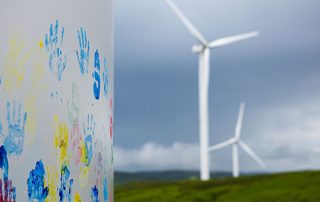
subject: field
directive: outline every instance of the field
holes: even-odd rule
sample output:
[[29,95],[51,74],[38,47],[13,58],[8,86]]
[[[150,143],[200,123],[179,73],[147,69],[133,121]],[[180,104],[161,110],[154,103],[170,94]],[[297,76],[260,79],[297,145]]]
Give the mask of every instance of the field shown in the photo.
[[154,201],[159,202],[165,202],[170,201],[174,202],[209,201],[242,202],[270,202],[274,201],[287,202],[308,202],[312,201],[316,202],[320,202],[320,171],[307,171],[303,172],[261,175],[255,176],[246,176],[235,179],[227,177],[211,180],[207,182],[201,182],[198,180],[183,180],[168,182],[151,181],[131,182],[117,185],[115,189],[115,201],[120,202],[138,201],[145,202],[150,202]]

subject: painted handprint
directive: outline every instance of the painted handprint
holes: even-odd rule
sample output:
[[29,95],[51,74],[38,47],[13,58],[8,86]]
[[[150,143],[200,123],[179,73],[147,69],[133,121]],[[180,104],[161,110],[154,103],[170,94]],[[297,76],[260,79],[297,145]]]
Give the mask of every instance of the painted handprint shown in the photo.
[[29,177],[27,181],[28,189],[28,197],[30,202],[36,200],[39,202],[44,202],[47,197],[49,193],[49,188],[44,186],[45,182],[44,181],[45,175],[45,171],[44,166],[42,161],[41,160],[36,163],[35,169],[31,170],[29,174]]
[[111,111],[109,119],[109,132],[110,138],[112,141],[113,133],[113,115],[112,117],[113,111],[113,103],[112,99],[110,99],[109,106]]
[[0,202],[15,202],[16,200],[16,189],[17,188],[13,187],[12,182],[8,177],[9,171],[9,167],[6,149],[4,148],[6,147],[2,146],[0,148],[0,169],[3,170],[3,176],[1,180],[0,178]]
[[58,150],[58,160],[60,164],[61,165],[69,161],[68,152],[69,139],[68,138],[68,129],[66,124],[64,123],[60,123],[57,127],[55,133],[54,140],[54,144],[55,146]]
[[23,113],[22,118],[21,115],[21,104],[16,104],[15,100],[13,103],[12,112],[11,110],[11,106],[10,102],[7,102],[7,112],[8,130],[9,134],[5,137],[4,145],[6,149],[9,154],[14,154],[18,155],[22,153],[24,144],[25,133],[24,135],[26,121],[27,119],[27,113]]
[[2,136],[2,123],[0,121],[0,136]]
[[107,96],[108,92],[109,77],[109,73],[108,62],[106,58],[104,58],[104,69],[102,75],[103,73],[103,86],[104,96]]
[[3,170],[3,179],[8,179],[8,171],[9,167],[8,162],[7,153],[3,145],[0,148],[0,169]]
[[27,71],[27,67],[26,64],[28,63],[30,56],[30,51],[25,44],[25,42],[23,38],[17,34],[9,39],[9,47],[8,52],[5,58],[4,59],[4,66],[2,67],[4,71],[3,72],[3,86],[6,91],[10,93],[12,93],[16,90],[20,89],[23,85]]
[[79,109],[80,101],[78,91],[78,87],[76,82],[73,82],[72,89],[72,99],[71,103],[68,104],[69,120],[72,123],[71,136],[72,155],[75,163],[77,165],[80,163],[81,159],[82,152],[81,143],[82,138],[81,137],[79,126]]
[[59,192],[59,196],[60,202],[64,202],[66,200],[69,202],[71,201],[72,191],[73,180],[70,175],[70,171],[67,166],[68,165],[64,164],[61,169],[60,185]]
[[97,189],[96,184],[93,188],[92,186],[91,194],[92,202],[99,202],[99,196],[98,198],[99,193],[98,188]]
[[104,164],[103,164],[104,162],[103,155],[105,151],[103,149],[103,140],[101,139],[98,140],[97,139],[94,145],[95,145],[94,165],[94,169],[96,178],[96,184],[101,184],[103,179]]
[[[79,51],[77,49],[76,52],[79,64],[81,74],[84,75],[82,74],[88,73],[89,58],[90,48],[90,42],[87,38],[86,31],[81,27],[78,31],[77,30],[80,49]],[[80,53],[78,52],[80,51]]]
[[78,86],[76,82],[73,82],[72,85],[72,99],[70,103],[68,103],[68,111],[69,121],[72,123],[78,119],[79,113],[80,100],[79,97],[79,90]]
[[100,63],[99,54],[98,50],[96,50],[94,58],[94,69],[95,69],[92,75],[95,81],[94,80],[93,91],[95,99],[99,100],[100,96]]
[[84,153],[82,160],[82,162],[86,165],[84,166],[89,166],[93,155],[93,139],[95,127],[95,122],[93,118],[93,116],[92,114],[87,116],[87,125],[85,126],[84,122],[83,124],[83,128],[85,137],[84,140],[85,141],[84,144],[85,144]]
[[106,177],[105,176],[103,183],[103,187],[104,197],[104,201],[108,201],[108,181]]
[[50,33],[45,35],[45,46],[49,54],[49,67],[50,69],[58,79],[58,81],[61,81],[62,75],[66,67],[67,61],[67,57],[64,53],[63,55],[62,47],[64,36],[64,27],[61,28],[61,33],[60,35],[59,28],[59,23],[57,19],[56,22],[55,27],[52,23],[50,26]]

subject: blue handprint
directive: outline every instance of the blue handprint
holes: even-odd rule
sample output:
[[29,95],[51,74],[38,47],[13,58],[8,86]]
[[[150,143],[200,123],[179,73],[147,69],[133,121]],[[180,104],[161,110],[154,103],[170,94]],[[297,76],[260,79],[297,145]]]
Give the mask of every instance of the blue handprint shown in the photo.
[[62,50],[62,46],[64,37],[64,27],[62,27],[61,33],[60,37],[58,31],[59,27],[59,24],[57,19],[55,25],[53,29],[53,24],[51,24],[50,29],[50,35],[46,34],[45,37],[45,45],[47,50],[49,54],[49,67],[52,72],[56,75],[59,81],[61,80],[63,71],[65,70],[67,61],[67,56],[63,54]]
[[11,103],[7,102],[7,113],[8,129],[9,135],[5,138],[4,145],[6,149],[9,154],[14,154],[18,155],[22,153],[24,144],[24,131],[27,118],[27,113],[23,113],[23,120],[21,120],[21,106],[20,102],[17,106],[17,114],[16,111],[16,103],[17,102],[13,101],[13,105],[12,114],[10,112],[10,104]]
[[41,160],[36,163],[35,169],[31,170],[29,174],[29,177],[27,181],[28,189],[28,193],[29,201],[31,202],[35,199],[39,201],[37,202],[44,202],[49,193],[49,189],[48,187],[44,187],[44,181],[45,171],[44,166]]
[[104,86],[103,84],[104,88],[104,95],[107,96],[108,90],[109,75],[108,62],[106,58],[104,58],[104,65],[103,78]]
[[107,178],[105,178],[103,184],[104,184],[103,188],[104,192],[104,201],[108,201],[108,185]]
[[1,145],[0,150],[0,169],[4,170],[3,171],[3,178],[6,179],[8,178],[8,168],[9,168],[8,164],[7,153],[3,145],[2,147]]
[[2,134],[2,125],[0,121],[0,137]]
[[6,147],[2,146],[0,148],[0,169],[4,170],[3,171],[3,176],[1,180],[0,178],[0,202],[15,202],[16,200],[16,189],[12,184],[12,180],[8,178],[9,171],[9,167],[6,149],[4,148]]
[[64,164],[61,169],[61,173],[60,182],[61,184],[59,190],[59,196],[60,202],[63,202],[65,198],[69,202],[71,201],[72,189],[73,181],[72,177],[69,181],[70,176],[70,172],[66,164]]
[[99,195],[98,187],[97,189],[96,184],[93,188],[92,186],[91,194],[92,202],[99,202],[98,193]]
[[90,117],[90,115],[87,116],[87,128],[83,122],[83,127],[85,136],[85,140],[84,163],[87,166],[89,166],[93,155],[93,139],[95,127],[95,122],[93,118],[93,117],[92,113]]
[[86,31],[81,27],[79,31],[76,33],[78,33],[78,37],[80,49],[80,55],[77,49],[76,52],[80,68],[80,71],[83,76],[84,73],[88,73],[89,55],[90,47],[90,43],[88,39],[87,38]]
[[94,82],[93,89],[94,95],[97,100],[99,100],[100,94],[100,63],[99,54],[98,50],[96,50],[94,60],[94,66],[95,70],[92,75],[95,80]]

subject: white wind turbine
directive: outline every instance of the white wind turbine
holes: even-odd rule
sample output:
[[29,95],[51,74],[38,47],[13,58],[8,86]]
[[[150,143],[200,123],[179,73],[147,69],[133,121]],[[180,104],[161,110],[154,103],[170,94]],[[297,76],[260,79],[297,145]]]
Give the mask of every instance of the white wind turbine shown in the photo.
[[209,42],[202,35],[171,0],[166,0],[169,5],[190,32],[192,36],[196,38],[196,39],[200,44],[195,45],[191,48],[193,53],[199,54],[199,116],[200,150],[200,176],[201,180],[209,180],[209,131],[208,124],[209,120],[208,113],[208,95],[210,68],[210,53],[211,49],[226,45],[242,40],[257,36],[259,34],[257,31],[229,37],[222,38]]
[[235,136],[232,138],[226,141],[210,147],[209,150],[210,151],[221,149],[228,146],[232,145],[233,168],[233,177],[238,177],[239,175],[239,162],[238,145],[262,167],[265,167],[265,164],[251,148],[240,139],[241,130],[244,111],[245,106],[244,103],[241,103],[236,126],[235,131]]

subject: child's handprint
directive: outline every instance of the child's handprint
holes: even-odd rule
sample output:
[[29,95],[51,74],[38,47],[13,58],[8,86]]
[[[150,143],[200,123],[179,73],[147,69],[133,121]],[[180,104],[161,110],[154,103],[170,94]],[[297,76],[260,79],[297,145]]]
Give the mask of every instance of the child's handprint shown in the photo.
[[108,201],[108,182],[107,177],[105,177],[103,183],[104,198],[104,201]]
[[63,164],[69,161],[68,150],[69,140],[68,128],[66,124],[64,123],[60,123],[57,127],[55,133],[54,140],[54,144],[56,148],[57,148],[59,152],[57,156],[58,156],[59,163]]
[[2,136],[2,125],[0,121],[0,136]]
[[82,149],[81,146],[81,135],[80,133],[78,117],[79,117],[79,111],[80,101],[78,91],[79,91],[78,88],[77,83],[73,82],[72,91],[72,99],[71,103],[68,104],[69,118],[70,122],[72,123],[71,136],[71,141],[73,158],[75,162],[76,166],[81,160]]
[[[12,180],[8,179],[4,179],[3,183],[1,179],[0,180],[0,202],[15,202],[16,200],[16,189],[12,184]],[[4,186],[4,189],[2,189],[2,186]]]
[[83,76],[84,73],[88,73],[89,55],[90,47],[90,43],[88,39],[87,38],[86,32],[81,26],[80,30],[77,31],[78,35],[79,44],[80,48],[80,55],[77,49],[76,52],[77,55],[80,68],[80,71]]
[[55,25],[53,29],[53,24],[51,24],[50,29],[50,35],[46,34],[45,37],[45,45],[47,50],[49,54],[49,67],[50,69],[57,77],[59,81],[61,80],[63,71],[65,70],[67,61],[67,56],[63,54],[62,50],[62,46],[64,37],[64,27],[62,27],[61,31],[61,35],[60,37],[58,31],[59,27],[59,24],[57,19]]
[[93,186],[91,191],[93,192],[91,194],[92,202],[99,202],[99,197],[98,196],[99,192],[97,187],[96,186],[95,184],[94,188]]
[[29,201],[33,201],[35,199],[39,201],[37,202],[44,202],[47,197],[49,193],[49,188],[44,186],[45,182],[44,184],[45,171],[44,166],[41,160],[37,162],[36,165],[35,169],[31,170],[29,174],[29,177],[27,181],[28,189],[28,195]]
[[80,100],[79,97],[79,90],[78,86],[76,82],[73,82],[72,87],[72,98],[71,103],[68,104],[69,121],[72,122],[73,122],[78,119],[79,113]]
[[[7,113],[8,129],[9,135],[5,138],[4,145],[9,154],[14,154],[18,155],[22,153],[24,144],[24,138],[25,134],[24,133],[27,116],[27,113],[23,113],[22,121],[21,118],[21,106],[20,102],[16,107],[16,103],[14,100],[13,103],[12,113],[10,113],[10,102],[7,102]],[[16,112],[17,109],[17,114]]]
[[2,145],[0,148],[0,169],[3,170],[3,179],[7,179],[8,177],[8,170],[9,166],[8,164],[7,153],[4,146]]
[[17,90],[21,88],[25,79],[25,74],[26,76],[27,70],[26,65],[29,60],[30,56],[30,51],[25,44],[24,39],[18,35],[17,35],[13,37],[12,36],[9,42],[9,47],[7,56],[4,58],[3,77],[3,87],[9,92],[14,92],[14,90]]
[[108,90],[109,75],[108,62],[106,58],[104,58],[104,65],[103,78],[104,86],[103,84],[104,88],[104,96],[107,96]]
[[[66,164],[64,164],[61,169],[61,173],[60,182],[61,184],[59,190],[59,194],[60,202],[63,202],[65,198],[69,202],[71,201],[72,190],[73,180],[70,176],[70,172]],[[72,179],[69,179],[70,178]]]
[[[4,146],[1,146],[0,149],[0,169],[4,170],[3,171],[3,176],[1,180],[0,178],[0,202],[15,202],[16,200],[16,189],[17,188],[13,187],[12,182],[8,177],[9,170],[9,166],[8,162],[7,153]],[[4,187],[4,189],[1,188]]]
[[93,91],[95,98],[95,99],[99,100],[100,94],[100,62],[98,50],[96,50],[94,60],[94,66],[95,70],[92,75],[95,81],[94,80]]
[[91,117],[89,114],[87,117],[87,124],[86,128],[84,123],[83,122],[83,126],[85,138],[84,140],[85,142],[85,148],[83,162],[86,166],[89,166],[93,155],[93,139],[95,127],[95,121],[93,120],[93,116],[91,113]]

